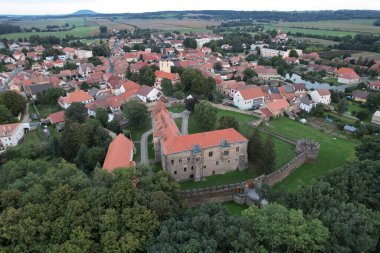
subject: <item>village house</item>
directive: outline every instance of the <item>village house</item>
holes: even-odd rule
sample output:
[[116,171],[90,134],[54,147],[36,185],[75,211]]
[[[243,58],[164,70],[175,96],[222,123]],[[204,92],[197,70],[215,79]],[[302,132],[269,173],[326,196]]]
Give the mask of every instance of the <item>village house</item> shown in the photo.
[[264,120],[268,120],[271,118],[276,118],[284,115],[286,109],[290,106],[288,102],[284,99],[279,99],[268,103],[267,104],[265,108],[261,108],[260,110],[263,116]]
[[307,95],[300,97],[300,109],[308,113],[310,113],[314,106],[315,108],[316,104],[310,99],[309,99]]
[[240,109],[244,110],[257,109],[261,106],[265,105],[264,104],[265,99],[265,95],[261,88],[257,86],[249,85],[244,86],[246,87],[242,87],[234,94],[233,101],[234,105]]
[[230,97],[233,98],[235,94],[240,88],[245,86],[245,82],[241,81],[242,82],[238,82],[235,80],[230,80],[226,81],[223,81],[221,84],[217,86],[220,92],[225,95]]
[[306,84],[304,83],[295,83],[293,84],[294,92],[297,94],[305,94],[307,90],[306,88]]
[[133,156],[135,152],[135,148],[134,143],[122,134],[120,134],[114,139],[113,139],[109,146],[103,165],[104,169],[111,173],[116,169],[120,168],[124,168],[124,169],[133,167],[137,166],[133,160]]
[[161,84],[163,80],[163,79],[167,79],[171,81],[174,86],[179,80],[179,74],[177,73],[169,73],[162,71],[159,70],[155,71],[155,82],[154,84],[155,88],[162,90]]
[[376,111],[373,116],[371,122],[371,123],[375,124],[380,125],[380,111]]
[[314,102],[318,104],[319,103],[325,104],[328,105],[331,103],[331,94],[329,90],[325,89],[318,89],[320,90],[316,90],[312,91],[309,93],[313,101]]
[[282,77],[279,75],[278,76],[277,70],[271,67],[267,66],[256,66],[255,71],[257,73],[258,77],[264,80],[268,80],[279,79]]
[[80,65],[79,64],[78,70],[80,75],[84,77],[88,77],[90,73],[92,73],[93,72],[95,67],[94,66],[92,63],[84,63]]
[[162,93],[156,88],[144,85],[143,85],[138,92],[137,95],[138,98],[145,103],[150,102],[156,101],[161,98]]
[[236,170],[245,170],[248,162],[247,151],[248,140],[234,129],[227,129],[181,136],[176,124],[163,104],[160,100],[156,106],[153,113],[154,125],[153,139],[156,161],[162,164],[163,170],[169,173],[178,181],[193,180],[198,181],[205,177],[225,173]]
[[367,101],[368,95],[369,97],[369,92],[360,90],[356,90],[352,92],[352,99],[357,102],[366,103]]
[[370,81],[369,87],[370,89],[375,90],[380,90],[380,80],[376,80],[371,82]]
[[60,112],[56,112],[49,115],[48,118],[51,124],[53,125],[57,125],[65,122],[64,116],[65,112],[63,111],[58,111]]
[[78,59],[87,59],[93,57],[93,52],[89,50],[75,50],[75,55],[76,55]]
[[26,131],[28,131],[30,127],[28,123],[10,123],[12,124],[8,124],[0,125],[0,143],[2,148],[5,148],[15,146],[19,144],[22,140]]
[[58,104],[64,109],[68,109],[71,105],[73,103],[81,103],[86,104],[91,102],[94,101],[94,98],[84,91],[80,90],[69,93],[66,97],[60,97],[58,100]]
[[355,84],[360,82],[360,78],[354,70],[350,68],[339,68],[335,73],[338,77],[338,81],[339,83],[348,84]]

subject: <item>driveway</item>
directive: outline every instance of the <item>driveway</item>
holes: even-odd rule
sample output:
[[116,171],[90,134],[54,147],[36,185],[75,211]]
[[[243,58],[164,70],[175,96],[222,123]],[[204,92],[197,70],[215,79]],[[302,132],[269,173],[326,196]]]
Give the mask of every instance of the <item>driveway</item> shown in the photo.
[[153,129],[150,129],[142,135],[140,145],[141,143],[141,164],[145,164],[149,163],[148,150],[148,145],[147,141],[150,134],[151,135],[153,133]]
[[188,122],[190,114],[190,112],[186,110],[180,113],[171,113],[172,118],[182,118],[182,123],[181,134],[183,135],[187,135],[188,133]]

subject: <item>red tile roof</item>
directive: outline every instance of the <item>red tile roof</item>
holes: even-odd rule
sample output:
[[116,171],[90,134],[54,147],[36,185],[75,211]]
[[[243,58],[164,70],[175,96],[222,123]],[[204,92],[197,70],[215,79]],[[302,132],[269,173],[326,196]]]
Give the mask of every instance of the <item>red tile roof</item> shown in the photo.
[[123,83],[123,88],[124,86],[125,91],[128,91],[136,89],[140,89],[141,87],[140,85],[130,80],[127,81]]
[[135,162],[132,160],[133,156],[134,145],[132,141],[127,138],[122,134],[119,134],[110,144],[107,153],[103,166],[103,168],[110,172],[117,168],[129,168],[135,166]]
[[53,113],[49,115],[50,120],[52,124],[55,124],[60,123],[65,121],[64,118],[64,111],[58,111],[60,112]]
[[243,98],[244,100],[248,100],[258,98],[265,96],[265,95],[261,88],[256,86],[250,85],[245,85],[247,86],[242,87],[238,90]]
[[23,124],[21,123],[10,123],[12,124],[8,124],[0,125],[0,137],[8,137],[12,136],[17,128]]
[[157,104],[154,112],[155,128],[154,136],[160,138],[164,154],[171,154],[181,152],[194,150],[193,149],[196,144],[200,149],[213,147],[222,145],[223,140],[228,142],[226,143],[236,143],[245,142],[248,140],[233,128],[207,132],[187,135],[181,135],[175,123],[168,112],[163,103],[159,101]]
[[177,77],[177,75],[172,73],[168,73],[163,71],[158,70],[155,72],[155,76],[158,78],[165,79],[163,78],[168,79],[172,81],[176,81]]
[[289,105],[289,103],[284,99],[278,99],[280,100],[276,100],[267,104],[267,107],[270,112],[273,113],[280,111],[288,107]]
[[316,91],[318,92],[320,96],[327,96],[331,95],[330,91],[327,89],[320,89]]
[[78,90],[70,93],[65,97],[62,98],[62,101],[68,104],[71,104],[77,102],[81,102],[89,100],[93,100],[93,97],[89,95],[89,94],[82,90]]
[[339,77],[346,79],[356,79],[360,77],[357,74],[353,69],[349,68],[341,68],[337,70],[336,73]]

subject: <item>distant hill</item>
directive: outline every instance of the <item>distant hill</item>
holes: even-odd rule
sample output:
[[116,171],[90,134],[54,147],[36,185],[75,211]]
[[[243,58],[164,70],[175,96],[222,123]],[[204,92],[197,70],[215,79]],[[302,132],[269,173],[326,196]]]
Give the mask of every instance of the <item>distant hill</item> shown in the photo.
[[78,11],[70,15],[94,15],[99,14],[91,10],[78,10]]

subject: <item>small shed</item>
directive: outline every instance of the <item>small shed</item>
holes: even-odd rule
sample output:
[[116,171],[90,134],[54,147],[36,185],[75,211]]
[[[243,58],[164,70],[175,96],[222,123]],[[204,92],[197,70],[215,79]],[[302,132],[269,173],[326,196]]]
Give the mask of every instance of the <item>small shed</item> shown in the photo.
[[344,127],[344,131],[348,133],[351,133],[352,134],[358,131],[359,130],[355,127],[349,125],[345,125]]

